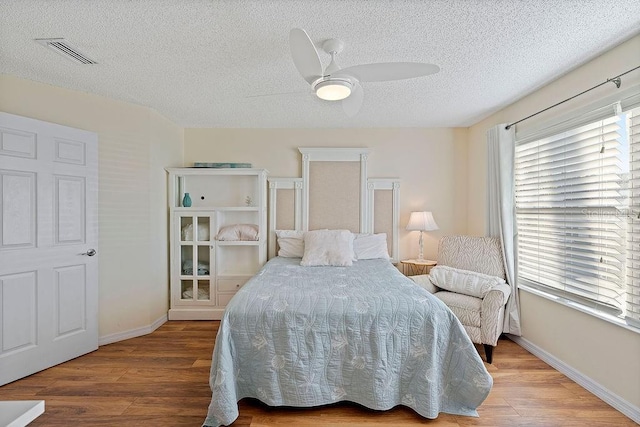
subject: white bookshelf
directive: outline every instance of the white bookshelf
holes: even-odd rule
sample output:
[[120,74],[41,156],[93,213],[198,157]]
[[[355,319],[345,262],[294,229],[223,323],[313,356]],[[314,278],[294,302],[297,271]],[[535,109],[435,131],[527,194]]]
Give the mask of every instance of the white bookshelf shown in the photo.
[[[267,210],[266,206],[267,170],[251,168],[225,169],[195,168],[168,168],[169,184],[171,283],[169,320],[203,320],[220,319],[227,304],[244,283],[258,271],[267,260]],[[236,224],[256,224],[260,232],[257,241],[217,241],[216,236],[222,227]],[[182,201],[186,191],[190,195],[192,206],[183,208]]]

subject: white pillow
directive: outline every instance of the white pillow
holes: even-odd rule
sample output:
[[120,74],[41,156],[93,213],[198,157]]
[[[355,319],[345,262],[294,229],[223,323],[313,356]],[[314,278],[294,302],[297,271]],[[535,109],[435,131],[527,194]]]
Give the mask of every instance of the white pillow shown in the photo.
[[253,224],[235,224],[222,227],[217,234],[216,239],[220,241],[258,241],[258,226]]
[[432,283],[439,288],[462,294],[473,296],[479,298],[484,298],[487,293],[495,286],[506,283],[504,279],[496,276],[492,276],[467,270],[458,269],[446,266],[435,266],[430,270],[429,277]]
[[365,259],[389,259],[386,237],[387,238],[386,233],[380,233],[378,234],[354,234],[354,240],[353,245],[356,259],[360,260]]
[[[197,238],[198,241],[209,241],[209,224],[204,224],[198,223],[197,228],[198,235]],[[191,223],[182,228],[182,241],[193,241],[193,225]]]
[[278,256],[283,257],[289,257],[302,258],[304,254],[304,232],[295,230],[276,230],[277,242],[279,247]]
[[353,261],[353,234],[347,230],[315,230],[304,233],[304,254],[302,259],[300,265],[305,266],[351,266]]

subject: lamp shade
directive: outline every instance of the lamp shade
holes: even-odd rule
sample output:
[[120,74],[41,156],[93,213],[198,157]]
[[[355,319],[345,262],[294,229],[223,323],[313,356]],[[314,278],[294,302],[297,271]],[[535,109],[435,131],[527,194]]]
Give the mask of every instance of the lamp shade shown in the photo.
[[431,231],[438,230],[439,228],[435,221],[432,212],[421,211],[423,212],[411,212],[411,216],[407,225],[406,230],[412,231],[416,230],[419,231]]

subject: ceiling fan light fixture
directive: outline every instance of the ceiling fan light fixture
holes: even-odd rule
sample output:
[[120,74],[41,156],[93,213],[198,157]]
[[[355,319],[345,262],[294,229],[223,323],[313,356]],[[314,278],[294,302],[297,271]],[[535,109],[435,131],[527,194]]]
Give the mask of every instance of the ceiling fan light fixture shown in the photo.
[[352,84],[345,80],[326,80],[315,85],[314,89],[317,96],[321,99],[329,101],[335,101],[342,100],[350,96],[352,89]]

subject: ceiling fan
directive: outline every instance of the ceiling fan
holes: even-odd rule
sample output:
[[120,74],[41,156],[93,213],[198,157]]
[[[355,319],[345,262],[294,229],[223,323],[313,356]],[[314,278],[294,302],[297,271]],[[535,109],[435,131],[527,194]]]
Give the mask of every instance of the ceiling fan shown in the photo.
[[323,100],[334,101],[342,100],[342,105],[346,114],[351,117],[357,114],[362,104],[364,94],[360,82],[375,82],[399,80],[425,76],[437,73],[440,69],[437,65],[425,63],[405,62],[378,63],[358,65],[342,69],[335,63],[335,58],[344,49],[344,43],[338,39],[329,39],[323,42],[322,49],[331,56],[331,63],[323,70],[317,50],[305,30],[294,27],[290,32],[290,48],[295,66],[302,76],[311,86],[316,95]]

